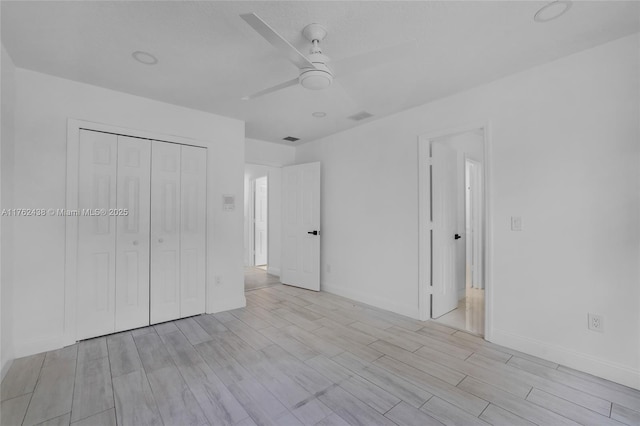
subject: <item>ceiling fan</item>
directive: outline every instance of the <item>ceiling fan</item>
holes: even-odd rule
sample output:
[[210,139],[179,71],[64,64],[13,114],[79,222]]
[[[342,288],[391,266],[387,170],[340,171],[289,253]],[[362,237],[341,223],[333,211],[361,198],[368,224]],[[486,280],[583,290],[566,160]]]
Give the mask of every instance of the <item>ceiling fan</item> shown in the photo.
[[357,72],[382,63],[390,62],[408,55],[415,50],[415,41],[373,51],[336,61],[331,62],[331,69],[327,64],[331,60],[321,52],[320,44],[327,34],[327,29],[322,25],[315,23],[307,25],[302,31],[303,36],[311,42],[310,54],[305,55],[298,50],[253,12],[240,15],[253,29],[283,54],[299,69],[299,76],[293,79],[265,89],[248,96],[241,98],[246,101],[292,86],[299,84],[308,89],[319,90],[329,87],[336,77]]

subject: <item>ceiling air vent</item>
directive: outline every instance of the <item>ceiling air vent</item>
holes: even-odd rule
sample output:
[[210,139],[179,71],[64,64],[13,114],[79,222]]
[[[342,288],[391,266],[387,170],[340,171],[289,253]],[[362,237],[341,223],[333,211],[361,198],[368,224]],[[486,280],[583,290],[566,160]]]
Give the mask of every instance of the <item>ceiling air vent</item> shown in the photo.
[[348,118],[352,120],[357,121],[363,120],[369,118],[373,116],[374,115],[370,113],[365,111],[362,111],[360,112],[348,117]]
[[286,136],[288,137],[284,137],[283,140],[291,142],[294,142],[299,140],[301,139],[291,136]]

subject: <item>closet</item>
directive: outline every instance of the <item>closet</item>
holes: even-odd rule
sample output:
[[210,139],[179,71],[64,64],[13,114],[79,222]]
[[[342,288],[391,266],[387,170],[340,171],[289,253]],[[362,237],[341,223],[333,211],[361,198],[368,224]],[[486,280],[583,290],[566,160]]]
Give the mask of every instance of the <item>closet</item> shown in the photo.
[[205,309],[206,185],[206,148],[171,143],[81,129],[79,148],[77,310],[77,339],[84,339],[202,313]]

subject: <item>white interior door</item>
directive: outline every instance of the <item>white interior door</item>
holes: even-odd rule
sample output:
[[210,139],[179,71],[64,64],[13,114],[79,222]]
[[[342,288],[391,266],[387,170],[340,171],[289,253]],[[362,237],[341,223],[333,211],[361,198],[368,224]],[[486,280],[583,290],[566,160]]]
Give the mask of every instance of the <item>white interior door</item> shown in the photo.
[[184,317],[198,314],[205,313],[206,271],[206,176],[207,152],[206,148],[187,146],[181,146],[181,190],[180,205],[181,209],[180,222],[180,317]]
[[457,158],[456,151],[445,142],[435,142],[431,144],[432,166],[432,211],[433,229],[432,268],[433,279],[432,296],[432,318],[437,318],[450,311],[456,309],[458,300],[455,262],[456,258],[455,246],[457,239],[456,229],[457,215]]
[[78,223],[77,318],[77,340],[114,332],[115,306],[114,300],[115,294],[116,232],[116,217],[104,213],[116,207],[117,135],[81,130],[79,148],[79,195],[78,206],[81,211],[90,211],[90,214],[79,215]]
[[149,325],[149,295],[150,217],[150,188],[151,142],[148,140],[123,136],[118,136],[117,199],[118,214],[126,208],[128,214],[116,216],[117,228],[115,302],[115,332]]
[[254,221],[254,247],[255,253],[254,255],[255,265],[266,265],[268,260],[267,254],[268,246],[267,240],[268,238],[268,213],[267,209],[268,201],[268,187],[267,176],[256,178],[255,183]]
[[180,242],[181,211],[180,207],[181,193],[181,145],[152,141],[151,199],[151,290],[150,319],[152,324],[180,318]]
[[283,167],[282,171],[283,201],[283,210],[282,214],[283,222],[283,251],[281,278],[282,283],[316,291],[320,291],[320,162]]

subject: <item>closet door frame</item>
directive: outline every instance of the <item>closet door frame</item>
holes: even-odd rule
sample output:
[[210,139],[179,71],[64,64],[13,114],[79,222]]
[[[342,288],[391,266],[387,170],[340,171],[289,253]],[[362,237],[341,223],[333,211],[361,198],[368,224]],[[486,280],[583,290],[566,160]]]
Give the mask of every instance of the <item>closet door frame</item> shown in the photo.
[[[124,136],[146,139],[210,149],[211,143],[188,138],[126,128],[70,118],[67,122],[66,189],[66,197],[65,210],[70,211],[77,211],[79,207],[79,155],[80,131],[85,130],[101,132]],[[77,281],[79,221],[77,216],[67,215],[65,219],[65,262],[64,327],[63,346],[74,344],[77,340]],[[205,261],[205,312],[210,312],[210,302],[211,296],[209,286],[211,272],[208,263]],[[205,256],[209,249],[211,238],[211,231],[210,220],[212,204],[207,200],[206,207],[206,235]],[[209,179],[209,151],[207,151],[207,199],[211,188]]]

